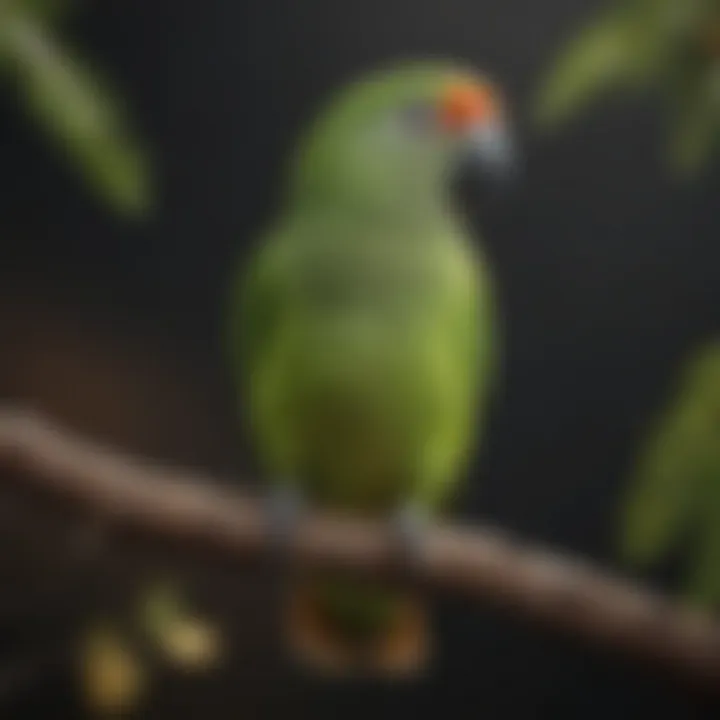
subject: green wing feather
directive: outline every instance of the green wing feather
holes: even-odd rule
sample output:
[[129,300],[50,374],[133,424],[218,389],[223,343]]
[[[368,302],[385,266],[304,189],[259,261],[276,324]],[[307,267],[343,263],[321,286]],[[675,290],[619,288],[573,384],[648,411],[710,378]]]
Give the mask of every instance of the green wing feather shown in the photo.
[[230,315],[230,350],[233,369],[245,377],[262,351],[273,326],[273,319],[277,316],[279,297],[274,279],[270,254],[275,250],[275,243],[262,238],[259,246],[247,265],[242,265],[231,288]]

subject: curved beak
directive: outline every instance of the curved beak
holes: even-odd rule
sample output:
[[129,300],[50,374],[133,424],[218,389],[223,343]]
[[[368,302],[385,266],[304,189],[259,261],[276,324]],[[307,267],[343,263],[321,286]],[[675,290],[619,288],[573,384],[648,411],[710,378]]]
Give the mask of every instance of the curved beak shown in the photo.
[[469,133],[467,147],[468,160],[475,170],[497,182],[505,184],[514,180],[519,169],[516,149],[513,139],[506,123],[499,119],[495,119],[480,123],[471,129]]

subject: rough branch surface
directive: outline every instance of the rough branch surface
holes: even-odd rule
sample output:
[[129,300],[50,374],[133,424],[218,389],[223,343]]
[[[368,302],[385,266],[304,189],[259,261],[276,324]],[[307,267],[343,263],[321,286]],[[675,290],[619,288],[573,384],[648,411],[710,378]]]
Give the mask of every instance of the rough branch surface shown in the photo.
[[[635,585],[607,575],[585,563],[522,544],[490,529],[442,526],[430,529],[425,560],[417,572],[418,580],[432,588],[486,602],[602,646],[612,647],[675,670],[689,679],[705,681],[711,689],[720,690],[720,627],[713,618],[675,605]],[[218,562],[242,563],[261,556],[269,547],[269,530],[259,502],[248,496],[229,492],[226,487],[209,479],[128,457],[83,439],[37,415],[8,411],[0,413],[0,483],[18,483],[52,500],[68,502],[77,510],[121,529],[183,546]],[[321,566],[397,579],[401,574],[396,551],[387,527],[346,518],[316,515],[303,522],[293,547],[294,560],[301,565]]]

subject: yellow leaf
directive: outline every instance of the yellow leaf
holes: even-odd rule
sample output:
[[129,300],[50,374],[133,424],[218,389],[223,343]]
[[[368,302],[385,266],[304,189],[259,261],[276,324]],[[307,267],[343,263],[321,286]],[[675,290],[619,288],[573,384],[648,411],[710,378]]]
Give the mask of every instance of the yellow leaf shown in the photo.
[[198,618],[190,618],[178,620],[170,624],[158,638],[159,645],[171,664],[184,669],[202,671],[214,667],[220,659],[222,654],[221,639],[219,629],[208,622]]
[[140,621],[146,632],[171,664],[188,670],[204,670],[216,665],[221,655],[221,646],[220,631],[209,622],[190,613],[183,604],[181,588],[170,582],[158,582],[149,587],[141,600]]
[[114,630],[108,627],[99,626],[92,629],[81,644],[79,668],[80,682],[84,700],[90,712],[101,715],[115,715],[135,708],[141,700],[146,688],[147,681],[145,668],[139,658]]

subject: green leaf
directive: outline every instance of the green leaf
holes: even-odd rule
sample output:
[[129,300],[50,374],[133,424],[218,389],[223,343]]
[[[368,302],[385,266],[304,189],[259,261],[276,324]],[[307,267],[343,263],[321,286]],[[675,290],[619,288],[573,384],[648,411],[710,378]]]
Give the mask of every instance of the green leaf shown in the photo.
[[181,590],[176,584],[166,580],[156,580],[147,589],[143,595],[140,610],[141,624],[152,636],[163,632],[167,625],[173,623],[184,614],[185,610],[181,602],[182,595]]
[[151,186],[149,168],[145,152],[129,131],[123,108],[106,83],[67,48],[62,45],[43,24],[27,16],[14,13],[5,18],[0,30],[0,51],[10,58],[17,80],[19,93],[30,113],[69,158],[73,160],[94,190],[117,210],[129,215],[142,216],[151,206]]
[[560,52],[541,85],[536,104],[536,120],[542,127],[549,127],[564,121],[570,116],[586,106],[600,94],[626,80],[631,71],[633,27],[630,21],[630,16],[624,13],[613,12],[597,20],[585,28]]
[[620,553],[625,562],[635,565],[646,565],[655,561],[666,551],[686,524],[691,506],[693,484],[690,478],[694,475],[693,458],[685,453],[681,438],[684,433],[676,427],[666,425],[656,429],[643,449],[623,502],[620,530]]
[[685,176],[693,175],[704,169],[716,150],[720,132],[720,65],[695,69],[694,76],[686,80],[676,92],[672,122],[668,148],[668,158],[671,168],[680,175]]
[[696,533],[696,546],[692,552],[691,568],[686,581],[685,595],[690,602],[705,608],[712,608],[720,605],[720,472],[716,472],[707,478],[707,500],[704,504],[699,520],[702,524]]
[[34,16],[50,22],[59,22],[75,8],[76,4],[75,0],[5,0],[9,7],[18,9]]
[[676,395],[659,418],[640,453],[623,502],[620,526],[620,553],[626,562],[637,565],[645,565],[657,560],[689,525],[698,508],[702,507],[706,477],[720,473],[720,455],[718,448],[720,437],[720,357],[714,347],[703,351],[688,364]]

